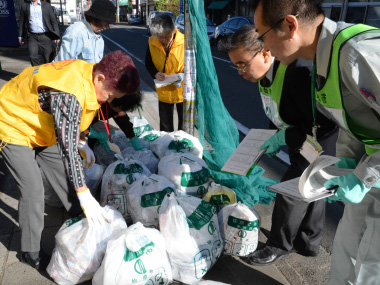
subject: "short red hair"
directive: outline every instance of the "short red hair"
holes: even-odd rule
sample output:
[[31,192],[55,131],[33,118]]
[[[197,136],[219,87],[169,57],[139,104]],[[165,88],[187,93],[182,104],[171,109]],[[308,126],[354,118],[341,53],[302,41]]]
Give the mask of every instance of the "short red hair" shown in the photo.
[[107,54],[99,63],[94,66],[93,73],[100,73],[104,75],[106,79],[108,87],[112,89],[115,89],[121,92],[125,92],[127,94],[134,94],[139,89],[140,85],[140,79],[139,74],[130,56],[120,50],[118,50]]

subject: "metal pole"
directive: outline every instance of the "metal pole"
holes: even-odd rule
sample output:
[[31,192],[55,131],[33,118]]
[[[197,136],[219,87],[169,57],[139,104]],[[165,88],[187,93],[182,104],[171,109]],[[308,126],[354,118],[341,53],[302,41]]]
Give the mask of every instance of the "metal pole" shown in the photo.
[[119,18],[119,10],[120,9],[119,5],[120,7],[119,2],[121,1],[117,0],[116,1],[117,12],[116,17],[116,23],[120,23]]
[[63,19],[63,13],[62,4],[62,0],[60,0],[60,10],[61,22],[61,26],[65,25],[64,24]]
[[193,46],[192,34],[189,10],[188,0],[184,0],[185,12],[185,53],[184,82],[184,90],[183,125],[184,131],[194,136],[194,119],[195,115],[196,85],[196,65],[195,54]]

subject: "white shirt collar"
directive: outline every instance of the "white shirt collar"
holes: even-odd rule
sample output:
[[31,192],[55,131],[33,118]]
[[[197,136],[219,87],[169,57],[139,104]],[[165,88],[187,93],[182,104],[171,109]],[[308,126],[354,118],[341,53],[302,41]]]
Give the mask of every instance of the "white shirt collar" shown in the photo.
[[273,81],[273,77],[274,67],[275,57],[273,57],[271,65],[266,74],[265,77],[271,82]]

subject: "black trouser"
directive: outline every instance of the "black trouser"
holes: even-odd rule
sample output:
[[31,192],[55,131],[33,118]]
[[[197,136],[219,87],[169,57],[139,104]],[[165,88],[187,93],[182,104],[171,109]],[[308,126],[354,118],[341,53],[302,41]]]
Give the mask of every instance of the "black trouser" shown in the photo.
[[48,33],[41,33],[39,34],[28,32],[28,42],[27,40],[30,61],[32,66],[36,66],[50,62],[50,56],[52,52],[52,41],[50,37],[49,38]]
[[160,127],[160,131],[173,132],[174,130],[174,122],[173,117],[174,105],[176,105],[176,107],[178,115],[178,130],[182,130],[183,128],[183,103],[177,103],[173,104],[169,103],[166,103],[159,101],[159,107]]
[[[309,203],[304,202],[278,194],[277,193],[272,218],[272,226],[269,238],[268,237],[267,245],[273,246],[287,251],[296,250],[300,251],[318,253],[325,219],[325,203],[323,199],[315,202]],[[309,164],[305,158],[300,154],[293,151],[289,151],[290,162],[291,164],[281,181],[286,181],[300,176]],[[335,143],[337,136],[337,131],[318,141],[324,149],[324,154],[329,155],[335,155]]]

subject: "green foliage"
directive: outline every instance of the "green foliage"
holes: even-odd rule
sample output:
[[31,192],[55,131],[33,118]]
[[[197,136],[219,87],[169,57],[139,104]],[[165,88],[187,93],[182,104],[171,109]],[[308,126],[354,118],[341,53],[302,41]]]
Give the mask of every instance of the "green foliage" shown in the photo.
[[159,1],[155,1],[155,10],[159,11],[163,11],[172,12],[175,16],[179,16],[180,0],[157,0]]

